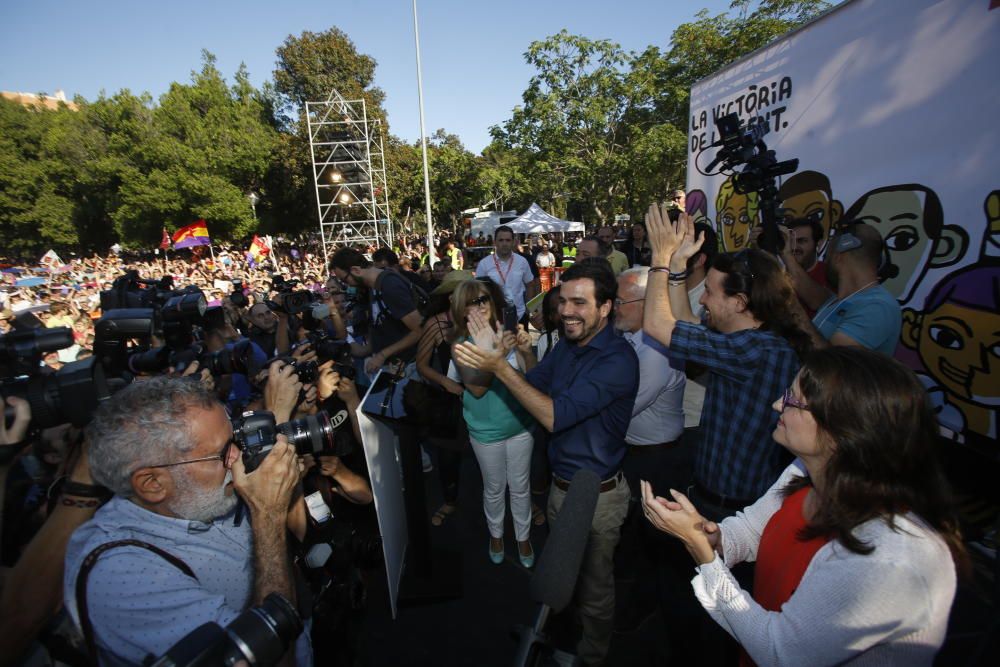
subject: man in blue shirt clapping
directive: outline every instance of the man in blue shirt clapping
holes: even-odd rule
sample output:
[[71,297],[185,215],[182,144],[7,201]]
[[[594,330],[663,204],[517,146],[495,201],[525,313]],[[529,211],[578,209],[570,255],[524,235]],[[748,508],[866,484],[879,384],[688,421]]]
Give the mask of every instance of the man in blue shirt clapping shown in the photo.
[[613,558],[631,494],[620,469],[627,449],[625,441],[639,384],[638,358],[630,343],[616,334],[610,320],[617,291],[616,277],[605,260],[591,260],[576,263],[563,274],[559,299],[559,311],[566,334],[535,368],[524,377],[506,361],[505,350],[485,351],[468,342],[457,347],[456,357],[463,365],[492,372],[551,435],[548,451],[553,477],[548,506],[549,521],[556,521],[570,481],[579,469],[594,471],[603,482],[577,584],[576,597],[584,631],[576,651],[585,664],[601,664],[606,656],[613,630],[614,604]]

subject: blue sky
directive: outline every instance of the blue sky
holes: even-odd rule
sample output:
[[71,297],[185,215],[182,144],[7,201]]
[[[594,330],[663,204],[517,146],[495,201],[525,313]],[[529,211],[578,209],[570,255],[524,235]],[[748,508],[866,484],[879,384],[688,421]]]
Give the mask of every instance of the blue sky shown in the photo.
[[[351,0],[266,2],[217,0],[153,2],[146,0],[4,0],[0,5],[0,90],[51,93],[58,89],[93,100],[102,89],[110,94],[125,88],[159,97],[173,81],[189,82],[191,71],[200,67],[200,51],[205,48],[217,55],[219,68],[230,81],[240,62],[246,62],[255,86],[271,78],[276,48],[288,35],[339,27],[352,38],[358,50],[377,59],[376,84],[384,90],[391,132],[411,142],[419,139],[419,127],[411,0]],[[468,148],[478,153],[489,141],[489,126],[503,122],[518,103],[532,72],[522,58],[529,44],[565,28],[573,33],[616,41],[626,49],[639,51],[652,44],[664,49],[675,26],[692,19],[701,7],[718,14],[728,8],[729,0],[575,0],[418,0],[427,132],[442,128],[460,136]]]

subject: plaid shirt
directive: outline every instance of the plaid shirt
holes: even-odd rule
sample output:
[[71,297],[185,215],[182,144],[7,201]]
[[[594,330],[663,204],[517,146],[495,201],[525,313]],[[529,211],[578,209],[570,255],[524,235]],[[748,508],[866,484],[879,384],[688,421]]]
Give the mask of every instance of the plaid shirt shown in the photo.
[[701,421],[701,442],[695,457],[695,480],[715,494],[737,499],[754,500],[762,496],[778,477],[785,466],[782,448],[774,442],[772,435],[779,415],[770,406],[792,383],[800,365],[797,355],[785,339],[771,332],[751,329],[726,334],[712,331],[702,326],[678,321],[673,331],[670,346],[670,357],[703,365],[710,373]]

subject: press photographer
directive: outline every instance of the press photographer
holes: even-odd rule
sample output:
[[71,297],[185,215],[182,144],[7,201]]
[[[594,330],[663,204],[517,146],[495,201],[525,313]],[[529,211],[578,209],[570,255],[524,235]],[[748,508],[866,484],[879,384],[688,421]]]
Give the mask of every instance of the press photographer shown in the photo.
[[[209,621],[226,626],[250,604],[261,604],[270,592],[295,600],[288,548],[288,532],[302,506],[294,501],[301,465],[284,435],[276,435],[275,444],[254,472],[248,474],[238,450],[232,446],[232,427],[223,406],[201,385],[182,379],[159,377],[130,385],[101,406],[89,428],[91,470],[95,480],[117,495],[73,535],[68,547],[64,591],[67,608],[103,664],[138,664],[148,655],[160,656],[188,632]],[[295,662],[310,665],[313,656],[305,633],[296,642]],[[235,526],[233,517],[239,494],[249,511],[249,520]]]

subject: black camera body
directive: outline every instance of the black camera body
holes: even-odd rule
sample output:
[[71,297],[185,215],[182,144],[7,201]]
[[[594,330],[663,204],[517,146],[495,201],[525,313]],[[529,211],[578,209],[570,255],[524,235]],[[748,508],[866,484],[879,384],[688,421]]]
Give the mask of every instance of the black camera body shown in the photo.
[[3,418],[7,418],[6,397],[17,396],[30,402],[33,426],[44,428],[68,422],[78,426],[88,423],[99,401],[110,396],[116,385],[107,379],[104,368],[95,357],[68,363],[55,372],[44,373],[39,365],[43,354],[71,346],[73,342],[72,331],[64,326],[50,329],[29,329],[14,331],[0,337],[0,398],[4,403]]
[[346,410],[341,410],[331,419],[325,411],[277,425],[273,413],[266,411],[249,411],[231,420],[234,441],[241,450],[243,462],[247,472],[251,472],[257,468],[275,445],[278,434],[283,434],[299,455],[307,454],[345,456],[350,450],[338,448],[335,436],[336,432],[349,418]]
[[318,362],[321,365],[327,361],[334,361],[333,371],[353,381],[356,377],[356,370],[350,350],[350,345],[347,341],[337,340],[322,331],[310,331],[307,338],[316,354]]
[[238,308],[246,308],[249,304],[248,299],[244,293],[244,285],[242,280],[232,280],[233,290],[229,297],[232,304]]
[[316,300],[316,296],[311,290],[297,290],[293,289],[300,283],[296,280],[285,280],[281,274],[272,274],[272,290],[278,292],[274,300],[267,300],[267,305],[274,311],[295,315],[302,313],[310,309],[312,304]]

